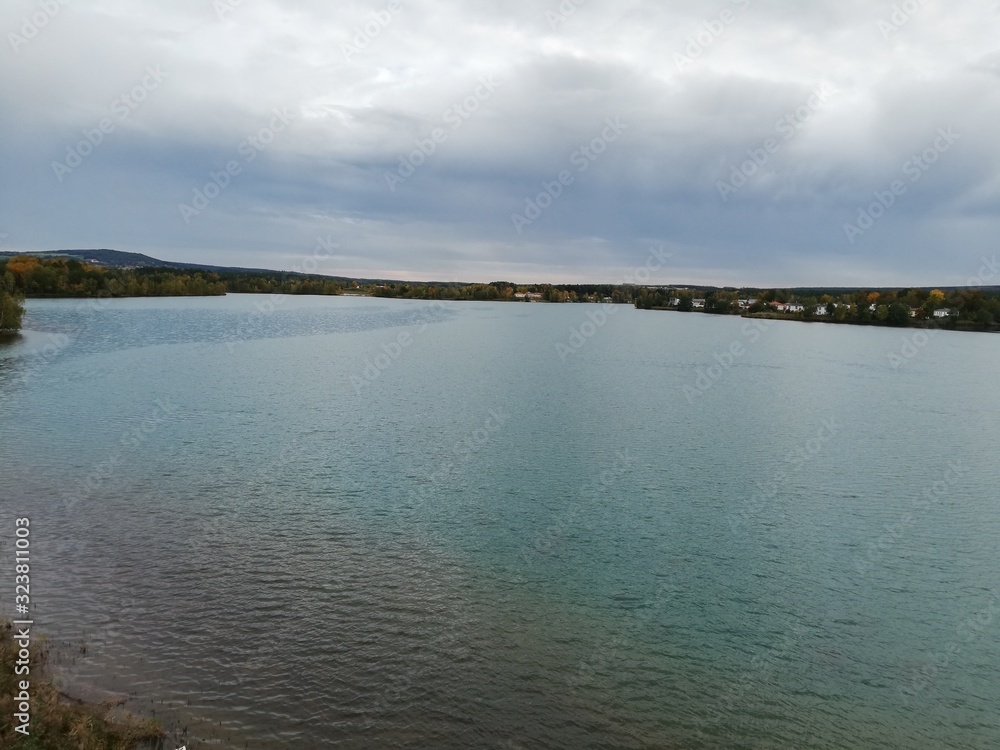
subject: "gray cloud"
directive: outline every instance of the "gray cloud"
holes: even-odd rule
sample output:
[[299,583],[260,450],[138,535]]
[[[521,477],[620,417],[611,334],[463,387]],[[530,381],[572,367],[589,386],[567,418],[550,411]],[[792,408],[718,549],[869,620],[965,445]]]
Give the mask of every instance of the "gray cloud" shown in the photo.
[[[675,254],[658,281],[776,284],[960,284],[996,246],[1000,142],[992,133],[1000,111],[1000,14],[996,5],[898,2],[754,0],[660,3],[397,0],[328,5],[317,0],[186,0],[165,6],[148,0],[70,0],[64,4],[13,0],[0,13],[2,44],[0,147],[0,224],[5,248],[112,247],[178,259],[286,267],[312,251],[317,236],[336,238],[342,251],[324,270],[332,273],[438,279],[615,280],[643,261],[650,245],[665,243]],[[897,179],[907,188],[852,242],[844,232]],[[519,234],[512,219],[566,171],[573,179]],[[182,209],[234,161],[239,169],[197,215],[184,217]],[[959,137],[913,180],[911,161],[933,146],[941,129]],[[103,122],[112,126],[69,173],[58,169]],[[601,138],[610,117],[625,129],[592,160],[580,153]],[[719,188],[757,154],[751,175],[731,192]],[[288,111],[292,121],[273,130],[275,112]],[[150,69],[164,72],[150,89]],[[816,104],[815,90],[833,91]]]

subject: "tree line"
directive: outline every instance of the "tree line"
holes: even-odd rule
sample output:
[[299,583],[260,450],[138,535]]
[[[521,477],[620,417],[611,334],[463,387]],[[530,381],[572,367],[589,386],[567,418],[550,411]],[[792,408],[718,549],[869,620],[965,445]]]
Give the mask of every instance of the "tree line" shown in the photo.
[[160,268],[146,268],[126,269],[98,267],[75,260],[62,258],[44,259],[31,256],[18,256],[5,261],[0,261],[0,275],[4,280],[4,285],[25,297],[120,297],[217,295],[226,293],[226,285],[215,274]]
[[470,300],[493,301],[538,301],[564,303],[613,301],[613,302],[631,303],[635,300],[630,288],[606,284],[584,284],[562,285],[538,284],[519,285],[509,281],[495,281],[487,284],[430,283],[414,282],[389,282],[361,287],[364,291],[378,297],[435,300]]
[[[359,281],[315,275],[220,270],[212,271],[158,267],[118,268],[93,265],[74,259],[19,256],[0,261],[0,331],[20,328],[24,297],[109,297],[221,295],[227,293],[338,295],[346,291],[379,297],[432,300],[470,300],[524,302],[633,304],[639,309],[695,310],[694,299],[704,300],[702,312],[727,315],[738,314],[848,323],[899,326],[937,324],[942,326],[995,331],[1000,325],[1000,295],[995,288],[871,290],[800,290],[745,288],[657,288],[609,284],[520,284],[499,280],[484,284]],[[794,313],[775,312],[774,303],[801,305]],[[938,317],[940,309],[950,311],[945,318]]]
[[[897,326],[923,325],[934,321],[943,327],[970,328],[993,331],[1000,327],[1000,295],[996,290],[970,287],[944,290],[915,288],[896,290],[834,292],[797,294],[790,290],[769,289],[711,290],[687,289],[640,289],[634,304],[641,309],[673,308],[683,311],[694,310],[694,299],[704,299],[703,312],[718,314],[744,314],[806,320],[826,320],[831,322]],[[790,313],[775,311],[775,304],[795,304],[803,309]],[[741,306],[739,300],[754,300],[750,306]]]
[[70,258],[38,258],[27,254],[0,260],[0,333],[20,330],[24,310],[24,298],[29,297],[176,297],[221,295],[230,292],[269,294],[342,294],[347,282],[326,277],[282,273],[264,274],[233,271],[203,271],[194,269],[157,267],[141,268],[113,268],[93,265]]
[[122,297],[187,296],[214,296],[228,293],[244,293],[334,295],[343,293],[346,283],[326,277],[282,273],[264,274],[229,271],[209,272],[193,269],[177,269],[161,267],[119,268],[97,266],[69,258],[40,258],[32,256],[17,256],[6,260],[0,259],[0,332],[19,331],[24,311],[23,300],[27,297]]

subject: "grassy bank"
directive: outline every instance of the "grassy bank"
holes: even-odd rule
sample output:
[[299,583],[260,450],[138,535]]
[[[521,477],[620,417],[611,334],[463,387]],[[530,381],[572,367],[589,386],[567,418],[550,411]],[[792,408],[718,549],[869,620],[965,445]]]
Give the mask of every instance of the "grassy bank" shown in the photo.
[[[61,695],[46,668],[48,649],[33,642],[29,677],[17,676],[15,670],[19,650],[13,636],[14,632],[9,621],[0,621],[0,747],[15,750],[132,750],[144,743],[155,742],[163,736],[163,730],[152,720],[132,716],[113,703],[95,705],[83,704]],[[30,734],[27,738],[15,731],[15,697],[19,691],[18,682],[25,679],[30,681]]]

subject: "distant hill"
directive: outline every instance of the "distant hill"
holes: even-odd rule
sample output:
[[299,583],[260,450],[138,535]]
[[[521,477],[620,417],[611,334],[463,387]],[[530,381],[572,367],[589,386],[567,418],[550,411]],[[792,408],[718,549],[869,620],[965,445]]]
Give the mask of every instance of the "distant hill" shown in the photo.
[[271,269],[236,267],[181,262],[165,261],[143,254],[106,249],[66,249],[66,250],[17,253],[6,251],[0,251],[0,261],[7,260],[18,255],[30,255],[41,258],[53,259],[58,258],[70,258],[100,267],[121,269],[142,268],[163,268],[212,272],[223,274],[232,274],[264,276],[286,275],[319,278],[343,282],[358,282],[362,284],[406,284],[444,286],[464,286],[466,282],[451,281],[443,282],[408,282],[389,279],[374,279],[303,273]]
[[[29,254],[42,258],[71,258],[94,265],[110,268],[146,268],[157,267],[222,272],[262,274],[273,274],[281,272],[271,269],[232,267],[160,260],[144,254],[106,249],[69,249],[56,251],[34,252]],[[0,259],[8,259],[18,254],[0,250]],[[349,280],[345,277],[329,277],[341,280]]]
[[[134,268],[164,268],[213,272],[223,274],[263,275],[267,276],[282,275],[321,278],[344,282],[379,285],[386,284],[450,287],[466,286],[469,282],[405,281],[389,279],[372,279],[279,271],[272,269],[233,267],[159,260],[145,254],[107,249],[67,249],[67,250],[21,253],[0,251],[0,262],[22,254],[28,254],[42,258],[70,258],[107,268],[129,269]],[[838,296],[859,291],[889,292],[903,289],[916,288],[926,291],[936,288],[946,291],[960,290],[966,287],[937,285],[922,287],[901,286],[889,287],[807,287],[785,288],[789,292],[799,297],[829,295]],[[672,284],[655,288],[667,290],[680,290],[689,289],[704,292],[719,291],[719,287],[695,284],[690,285]],[[728,287],[720,288],[725,291],[740,291],[748,294],[762,292],[778,288]],[[1000,286],[976,287],[984,293],[1000,294]],[[591,287],[604,285],[593,285],[555,284],[561,288]],[[534,287],[548,285],[527,285]]]

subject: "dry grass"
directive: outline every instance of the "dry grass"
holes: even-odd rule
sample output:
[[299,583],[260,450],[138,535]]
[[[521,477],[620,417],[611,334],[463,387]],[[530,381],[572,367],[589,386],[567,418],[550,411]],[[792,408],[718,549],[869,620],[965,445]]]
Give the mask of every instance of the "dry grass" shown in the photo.
[[143,743],[155,742],[163,737],[163,731],[155,721],[127,715],[112,704],[89,705],[70,700],[61,695],[46,673],[47,649],[33,645],[30,680],[31,709],[30,737],[14,732],[14,698],[17,693],[17,682],[26,678],[16,676],[14,671],[18,648],[13,639],[11,622],[0,621],[0,748],[15,750],[133,750]]

